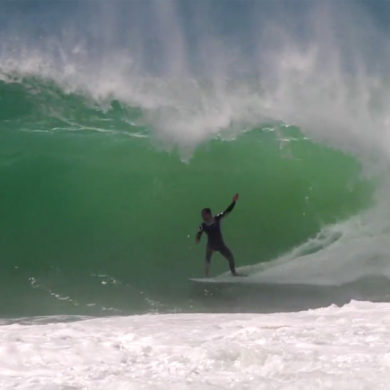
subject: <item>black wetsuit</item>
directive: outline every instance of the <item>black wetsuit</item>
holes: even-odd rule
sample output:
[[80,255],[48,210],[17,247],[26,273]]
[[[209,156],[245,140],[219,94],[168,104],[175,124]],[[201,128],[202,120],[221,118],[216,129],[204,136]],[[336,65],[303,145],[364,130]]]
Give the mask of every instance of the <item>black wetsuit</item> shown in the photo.
[[233,274],[236,274],[233,254],[231,252],[224,242],[221,231],[220,222],[226,215],[232,211],[234,207],[236,202],[233,201],[226,210],[214,216],[210,223],[208,224],[204,222],[199,226],[199,229],[197,235],[198,240],[204,231],[207,235],[208,239],[206,250],[206,262],[210,263],[211,258],[214,251],[218,251],[228,260],[230,269]]

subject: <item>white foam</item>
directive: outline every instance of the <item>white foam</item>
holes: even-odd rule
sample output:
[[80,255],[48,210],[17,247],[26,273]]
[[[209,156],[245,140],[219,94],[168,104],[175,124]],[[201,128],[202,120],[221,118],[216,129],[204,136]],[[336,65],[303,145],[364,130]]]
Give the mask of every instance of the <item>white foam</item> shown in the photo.
[[[273,14],[264,13],[261,6],[253,11],[253,18],[242,24],[242,30],[253,31],[253,55],[249,56],[242,52],[242,42],[226,42],[216,33],[204,34],[209,26],[202,16],[194,31],[199,43],[193,48],[193,42],[186,40],[188,24],[174,4],[156,2],[147,15],[161,25],[162,50],[159,57],[152,59],[162,65],[161,74],[148,74],[143,52],[150,49],[150,41],[144,41],[142,31],[150,20],[143,20],[140,13],[129,13],[138,29],[125,44],[120,40],[100,49],[98,58],[77,30],[65,37],[42,37],[34,43],[20,39],[14,43],[11,34],[3,34],[0,46],[0,77],[5,78],[4,74],[35,75],[53,79],[67,91],[87,93],[104,106],[113,98],[129,105],[141,108],[144,115],[143,120],[155,137],[168,146],[178,145],[182,153],[187,156],[199,143],[219,135],[230,136],[269,120],[282,121],[300,126],[309,137],[353,153],[367,160],[379,151],[388,156],[390,132],[388,77],[384,64],[388,63],[387,37],[379,29],[368,13],[356,3],[335,6],[317,3],[305,8],[302,29],[307,29],[307,34],[298,34]],[[116,27],[124,11],[103,2],[91,10],[96,19],[93,25],[104,25],[106,29],[99,30],[103,36]],[[371,36],[376,48],[375,62],[382,65],[372,66],[371,45],[364,39],[367,35]],[[250,76],[237,77],[241,70],[250,67]],[[201,64],[200,69],[193,71],[195,57]],[[94,12],[103,6],[101,21]],[[207,20],[211,26],[219,21]],[[195,8],[200,13],[203,7]]]
[[390,354],[388,348],[390,336],[390,304],[384,303],[352,302],[342,308],[332,307],[296,313],[264,314],[195,314],[151,315],[94,319],[67,323],[54,323],[43,325],[4,325],[0,327],[0,389],[127,389],[298,389],[350,389],[387,388],[390,378]]
[[[250,275],[246,278],[240,278],[233,281],[237,283],[268,283],[291,284],[329,285],[341,285],[365,278],[376,277],[385,277],[390,278],[390,230],[388,208],[382,201],[376,208],[364,212],[345,221],[324,227],[316,236],[309,239],[302,244],[276,259],[270,262],[260,263],[254,266],[240,267],[240,271]],[[224,280],[226,273],[218,277]]]

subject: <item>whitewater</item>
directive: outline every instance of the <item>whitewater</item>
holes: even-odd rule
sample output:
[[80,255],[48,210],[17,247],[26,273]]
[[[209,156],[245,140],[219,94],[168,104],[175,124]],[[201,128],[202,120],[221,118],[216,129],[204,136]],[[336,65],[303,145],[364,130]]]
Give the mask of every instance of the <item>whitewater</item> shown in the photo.
[[0,384],[3,389],[215,389],[223,388],[256,389],[332,389],[336,388],[363,389],[371,388],[388,389],[390,357],[388,346],[390,319],[390,305],[386,303],[353,302],[340,308],[333,306],[326,308],[288,314],[200,314],[150,315],[96,319],[82,319],[72,322],[63,322],[63,318],[54,319],[44,318],[25,320],[13,325],[3,324],[0,329],[0,359],[1,369]]
[[[379,0],[311,1],[146,1],[7,1],[0,2],[0,389],[14,389],[358,389],[389,389],[390,342],[390,215],[389,199],[390,123],[388,2]],[[224,209],[234,193],[240,192],[240,200],[223,225],[224,236],[236,257],[238,271],[249,276],[232,279],[222,258],[214,256],[211,267],[213,283],[192,283],[190,279],[202,276],[205,247],[194,243],[202,207],[211,207],[214,213]]]

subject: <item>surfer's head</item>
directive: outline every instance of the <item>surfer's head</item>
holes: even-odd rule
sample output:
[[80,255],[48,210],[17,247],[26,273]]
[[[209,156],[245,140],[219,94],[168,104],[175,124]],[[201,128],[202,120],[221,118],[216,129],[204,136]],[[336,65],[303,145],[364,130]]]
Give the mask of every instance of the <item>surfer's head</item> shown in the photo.
[[202,219],[206,222],[210,221],[210,220],[212,217],[212,213],[210,208],[203,208],[201,212]]

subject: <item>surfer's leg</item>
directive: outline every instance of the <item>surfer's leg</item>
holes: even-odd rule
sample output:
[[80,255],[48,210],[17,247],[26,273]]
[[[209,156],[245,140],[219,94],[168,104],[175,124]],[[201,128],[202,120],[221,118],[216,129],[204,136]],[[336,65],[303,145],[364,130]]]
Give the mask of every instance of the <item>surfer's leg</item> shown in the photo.
[[236,276],[237,274],[235,269],[235,265],[234,258],[232,253],[228,247],[224,246],[218,251],[228,260],[231,273]]
[[205,277],[208,277],[209,275],[209,271],[210,267],[211,259],[213,252],[213,250],[211,248],[207,247],[206,249],[205,266]]

